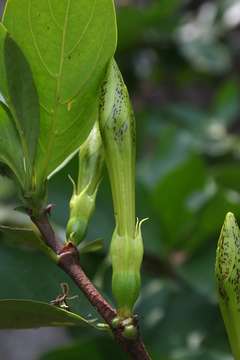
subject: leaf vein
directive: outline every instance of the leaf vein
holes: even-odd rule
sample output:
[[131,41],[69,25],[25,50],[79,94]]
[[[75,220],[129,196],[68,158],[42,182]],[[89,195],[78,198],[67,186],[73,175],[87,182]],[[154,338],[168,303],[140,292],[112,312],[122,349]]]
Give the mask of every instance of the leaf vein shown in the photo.
[[67,55],[67,56],[71,56],[74,51],[78,46],[82,40],[88,29],[90,24],[91,24],[91,22],[93,18],[96,6],[96,1],[98,0],[95,0],[91,10],[91,14],[88,21],[83,30],[81,35],[75,44],[72,48]]
[[52,115],[52,110],[50,110],[41,103],[40,102],[40,106],[47,114]]
[[59,94],[60,90],[62,73],[64,58],[64,52],[66,35],[66,31],[68,23],[69,13],[71,2],[71,0],[68,0],[67,6],[66,9],[66,13],[64,23],[63,33],[62,37],[61,52],[59,64],[59,69],[58,73],[56,86],[55,101],[55,108],[51,117],[51,124],[49,134],[49,141],[47,145],[47,154],[48,154],[44,168],[43,175],[46,176],[48,168],[51,151],[53,147],[54,143],[54,129],[55,123],[57,119],[56,113],[59,105]]
[[53,21],[57,28],[58,27],[62,32],[63,30],[59,23],[58,23],[53,11],[51,3],[51,0],[48,0],[49,11]]
[[50,70],[48,66],[45,62],[42,55],[38,45],[37,42],[36,37],[35,37],[32,25],[31,12],[32,0],[29,0],[28,14],[29,26],[30,32],[33,40],[33,44],[39,57],[40,61],[45,69],[51,77],[55,79],[57,76],[57,74],[55,74]]
[[107,30],[106,32],[107,26],[105,26],[104,36],[103,38],[103,42],[102,42],[97,54],[95,63],[94,64],[92,70],[89,74],[89,75],[81,86],[81,87],[73,96],[62,102],[60,103],[63,105],[64,105],[70,102],[73,102],[75,98],[79,96],[82,90],[82,89],[87,83],[92,76],[93,73],[97,66],[100,56],[101,53],[106,39]]

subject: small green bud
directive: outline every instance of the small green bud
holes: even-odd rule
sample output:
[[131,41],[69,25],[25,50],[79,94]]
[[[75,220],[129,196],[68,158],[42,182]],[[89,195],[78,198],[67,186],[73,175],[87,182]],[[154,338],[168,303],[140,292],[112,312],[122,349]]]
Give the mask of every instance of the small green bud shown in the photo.
[[88,195],[86,189],[79,194],[73,194],[70,203],[70,217],[67,226],[67,239],[70,240],[76,244],[79,244],[84,238],[86,234],[89,220],[91,217],[95,207],[95,200],[96,194]]
[[217,284],[219,303],[222,315],[228,335],[234,357],[236,360],[240,360],[240,231],[233,214],[229,212],[226,216],[221,232],[217,248],[215,272]]
[[121,318],[117,316],[112,320],[112,326],[113,328],[117,328],[119,325],[121,321]]
[[109,330],[109,325],[105,323],[97,323],[96,326],[97,329],[100,330],[105,330],[103,331]]
[[103,154],[101,138],[98,126],[98,123],[96,123],[84,144],[80,147],[79,154],[79,163],[78,180],[77,185],[73,181],[73,194],[70,203],[70,215],[66,230],[67,239],[78,245],[84,238],[86,234],[89,221],[94,211],[97,191],[102,176]]
[[123,336],[128,339],[132,340],[136,339],[137,335],[137,330],[135,326],[133,325],[127,325],[126,327],[125,325],[123,332]]

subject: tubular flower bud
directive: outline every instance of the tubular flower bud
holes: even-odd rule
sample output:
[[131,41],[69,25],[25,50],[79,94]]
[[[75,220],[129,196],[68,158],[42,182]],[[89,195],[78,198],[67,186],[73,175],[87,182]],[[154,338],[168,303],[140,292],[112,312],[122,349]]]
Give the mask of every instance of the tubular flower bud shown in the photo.
[[215,272],[217,284],[220,308],[234,357],[236,360],[240,360],[240,231],[233,214],[229,212],[227,214],[223,225],[218,243],[217,251]]
[[117,303],[118,312],[121,317],[127,317],[131,316],[133,307],[139,295],[141,283],[140,272],[143,255],[143,244],[141,230],[141,225],[145,219],[140,222],[137,221],[134,237],[131,236],[126,233],[125,235],[120,235],[116,226],[112,239],[110,250],[112,261],[113,272],[112,279],[112,291]]
[[141,235],[140,224],[135,225],[135,144],[136,140],[135,129],[135,121],[127,89],[117,65],[114,60],[109,65],[105,80],[101,88],[99,123],[103,142],[105,159],[107,166],[111,185],[116,225],[112,239],[110,253],[111,253],[113,270],[112,285],[113,294],[117,303],[118,312],[121,317],[131,315],[134,304],[139,294],[140,288],[140,269],[143,253],[142,239]]
[[80,148],[79,153],[79,163],[78,180],[77,185],[73,181],[73,194],[70,203],[70,214],[66,232],[67,240],[71,241],[77,245],[83,240],[86,234],[89,221],[94,211],[97,191],[102,176],[103,156],[103,152],[100,132],[99,131],[98,122],[94,126],[87,139]]

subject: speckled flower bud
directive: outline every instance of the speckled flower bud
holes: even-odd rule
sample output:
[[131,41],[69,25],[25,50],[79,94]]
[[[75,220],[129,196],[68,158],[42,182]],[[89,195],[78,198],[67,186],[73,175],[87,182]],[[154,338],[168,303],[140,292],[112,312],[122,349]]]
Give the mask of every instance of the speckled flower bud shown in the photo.
[[215,273],[216,277],[219,301],[221,311],[234,357],[236,360],[240,359],[240,231],[233,214],[229,212],[227,214],[223,225],[218,243],[216,261]]
[[67,239],[78,245],[85,237],[89,221],[95,209],[95,201],[98,188],[102,175],[103,157],[103,153],[101,137],[99,130],[98,123],[96,123],[84,144],[80,146],[79,155],[79,164],[78,181],[76,185],[73,181],[73,194],[70,203],[70,214],[66,233]]
[[111,252],[113,272],[112,283],[113,294],[117,303],[118,313],[121,317],[126,317],[131,315],[134,304],[139,294],[140,288],[140,270],[143,253],[142,239],[141,235],[140,224],[135,225],[135,138],[135,121],[127,89],[117,65],[114,60],[109,65],[105,80],[102,87],[100,102],[99,124],[103,142],[105,159],[107,166],[111,185],[116,225],[111,244]]
[[135,232],[135,144],[136,140],[135,129],[135,121],[127,89],[122,78],[121,74],[114,59],[109,65],[105,80],[103,84],[100,100],[100,105],[99,124],[103,142],[105,159],[107,166],[111,185],[116,221],[119,234],[122,235],[127,234],[133,236]]

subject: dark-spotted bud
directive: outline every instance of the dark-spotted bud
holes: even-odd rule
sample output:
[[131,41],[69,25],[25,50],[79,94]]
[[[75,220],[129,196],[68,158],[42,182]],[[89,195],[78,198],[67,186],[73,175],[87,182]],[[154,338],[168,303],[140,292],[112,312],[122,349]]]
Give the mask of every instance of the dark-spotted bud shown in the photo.
[[103,153],[101,137],[99,130],[98,123],[96,123],[84,144],[80,146],[79,155],[79,162],[78,181],[76,185],[73,181],[73,194],[70,203],[70,214],[66,232],[67,240],[72,242],[77,245],[83,240],[86,234],[89,221],[94,211],[97,191],[102,175],[103,157]]
[[135,225],[136,221],[135,214],[135,121],[127,89],[117,65],[113,59],[109,65],[106,76],[101,90],[99,122],[103,142],[105,159],[107,166],[111,185],[116,225],[113,235],[110,250],[113,270],[112,285],[113,294],[117,303],[118,313],[120,317],[127,317],[132,314],[132,310],[140,290],[140,269],[143,253],[143,248],[140,224]]
[[222,315],[227,332],[233,355],[236,360],[240,360],[240,231],[233,214],[229,212],[226,216],[221,232],[217,248],[215,272],[217,284],[219,303]]

